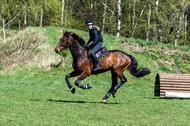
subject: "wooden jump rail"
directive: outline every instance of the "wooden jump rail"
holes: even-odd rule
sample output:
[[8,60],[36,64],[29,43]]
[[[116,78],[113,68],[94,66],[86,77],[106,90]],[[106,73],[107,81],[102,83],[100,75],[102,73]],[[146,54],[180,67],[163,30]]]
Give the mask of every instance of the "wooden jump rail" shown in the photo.
[[172,74],[162,73],[158,73],[156,77],[155,84],[155,96],[160,96],[160,98],[190,98],[190,74]]

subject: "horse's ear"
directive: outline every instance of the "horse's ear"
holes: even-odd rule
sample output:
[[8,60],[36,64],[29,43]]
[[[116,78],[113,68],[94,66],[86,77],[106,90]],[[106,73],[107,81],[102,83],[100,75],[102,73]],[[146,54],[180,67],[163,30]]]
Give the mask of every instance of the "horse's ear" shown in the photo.
[[66,33],[63,29],[63,36],[66,36],[67,37],[68,32],[66,30]]
[[65,34],[68,39],[68,32],[66,30]]

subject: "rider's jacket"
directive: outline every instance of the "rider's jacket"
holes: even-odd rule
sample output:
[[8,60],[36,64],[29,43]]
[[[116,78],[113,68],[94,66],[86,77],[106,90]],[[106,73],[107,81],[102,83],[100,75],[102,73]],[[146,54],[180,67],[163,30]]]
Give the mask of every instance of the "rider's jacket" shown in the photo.
[[100,31],[96,30],[98,29],[92,28],[93,29],[89,30],[90,39],[89,40],[87,44],[88,44],[92,41],[93,41],[89,46],[89,48],[91,48],[95,46],[98,42],[103,42],[103,39],[101,34]]

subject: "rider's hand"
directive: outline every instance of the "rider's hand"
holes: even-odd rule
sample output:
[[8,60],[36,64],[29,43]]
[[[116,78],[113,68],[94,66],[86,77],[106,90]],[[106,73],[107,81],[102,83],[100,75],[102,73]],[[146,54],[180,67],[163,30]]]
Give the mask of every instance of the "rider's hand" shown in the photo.
[[86,45],[86,48],[89,49],[89,45]]

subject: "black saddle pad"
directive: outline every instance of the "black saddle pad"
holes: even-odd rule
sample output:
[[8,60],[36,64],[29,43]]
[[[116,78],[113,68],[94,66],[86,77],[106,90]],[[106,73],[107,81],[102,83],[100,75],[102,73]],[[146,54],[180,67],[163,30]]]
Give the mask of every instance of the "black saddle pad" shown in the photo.
[[97,54],[95,54],[98,61],[99,63],[103,57],[104,56],[109,53],[109,50],[106,49],[106,47],[102,47],[98,52],[95,53]]

